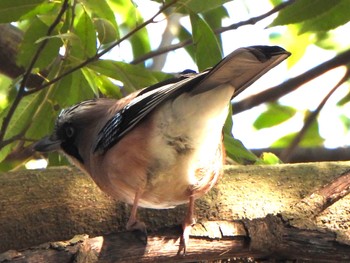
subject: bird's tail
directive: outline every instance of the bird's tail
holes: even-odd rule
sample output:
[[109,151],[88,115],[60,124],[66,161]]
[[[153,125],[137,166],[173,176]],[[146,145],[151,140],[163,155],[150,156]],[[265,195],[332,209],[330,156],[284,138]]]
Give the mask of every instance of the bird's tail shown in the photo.
[[205,92],[223,84],[230,84],[234,89],[233,97],[237,96],[242,91],[271,69],[291,55],[291,53],[278,46],[252,46],[250,47],[240,48],[233,52],[221,61],[214,67],[210,71],[208,74],[191,93],[194,94]]

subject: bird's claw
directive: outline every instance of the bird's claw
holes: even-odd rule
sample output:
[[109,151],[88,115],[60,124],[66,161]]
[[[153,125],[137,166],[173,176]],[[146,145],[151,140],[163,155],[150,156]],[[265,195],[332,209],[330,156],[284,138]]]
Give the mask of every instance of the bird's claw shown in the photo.
[[147,244],[147,230],[146,226],[143,222],[136,220],[137,221],[132,221],[127,223],[126,228],[129,232],[130,231],[134,232],[138,239],[142,241],[145,244]]

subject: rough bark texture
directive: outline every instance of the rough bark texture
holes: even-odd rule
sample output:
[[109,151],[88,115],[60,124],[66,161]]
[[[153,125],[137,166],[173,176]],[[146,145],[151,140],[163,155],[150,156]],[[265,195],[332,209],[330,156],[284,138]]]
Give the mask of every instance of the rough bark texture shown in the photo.
[[[66,167],[37,171],[23,171],[4,174],[0,176],[0,252],[8,251],[0,256],[0,260],[8,260],[14,262],[89,262],[112,262],[133,261],[142,262],[175,260],[184,262],[198,260],[239,257],[300,260],[312,260],[328,262],[350,262],[350,198],[349,162],[321,163],[267,166],[235,166],[227,167],[224,175],[217,186],[204,197],[196,202],[197,223],[193,229],[187,256],[177,256],[178,238],[181,231],[180,225],[185,213],[185,206],[167,210],[140,209],[139,216],[146,224],[150,233],[147,246],[138,240],[134,233],[121,232],[115,233],[124,229],[130,210],[129,206],[117,202],[109,198],[98,189],[88,176],[82,174],[75,169]],[[57,240],[67,240],[77,234],[87,234],[96,238],[81,237],[69,242],[51,242]],[[23,248],[52,241],[32,250],[18,251]]]

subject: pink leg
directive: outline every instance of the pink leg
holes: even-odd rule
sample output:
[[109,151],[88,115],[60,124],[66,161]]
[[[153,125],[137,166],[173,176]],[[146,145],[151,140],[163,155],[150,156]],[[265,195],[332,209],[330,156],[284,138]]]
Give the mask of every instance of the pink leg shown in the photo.
[[129,231],[140,231],[142,235],[142,240],[143,238],[146,243],[147,241],[147,230],[145,224],[137,219],[137,214],[138,202],[140,197],[142,193],[142,191],[137,191],[135,195],[134,201],[129,219],[127,223],[126,228]]
[[193,214],[194,214],[194,200],[195,200],[193,196],[190,196],[188,210],[184,221],[182,226],[183,230],[183,233],[180,240],[180,246],[178,251],[178,255],[179,254],[183,251],[184,256],[186,253],[186,249],[189,241],[189,237],[191,230],[191,229],[195,222]]

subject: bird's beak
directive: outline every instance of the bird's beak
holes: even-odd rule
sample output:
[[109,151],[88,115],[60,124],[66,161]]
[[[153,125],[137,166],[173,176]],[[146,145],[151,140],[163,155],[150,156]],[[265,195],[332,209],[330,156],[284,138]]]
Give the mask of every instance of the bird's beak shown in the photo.
[[40,140],[36,143],[34,145],[34,150],[40,152],[47,152],[56,151],[60,150],[61,141],[47,136]]

